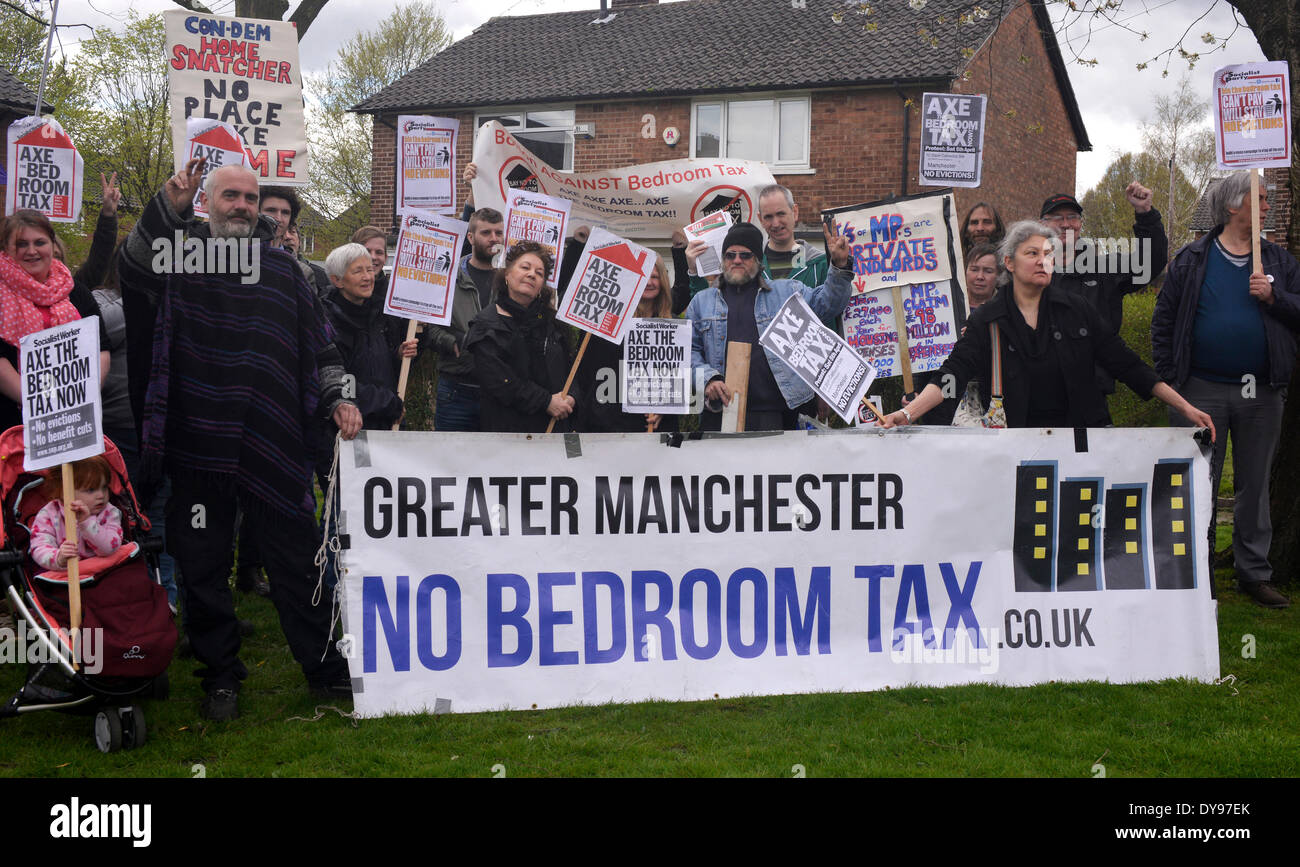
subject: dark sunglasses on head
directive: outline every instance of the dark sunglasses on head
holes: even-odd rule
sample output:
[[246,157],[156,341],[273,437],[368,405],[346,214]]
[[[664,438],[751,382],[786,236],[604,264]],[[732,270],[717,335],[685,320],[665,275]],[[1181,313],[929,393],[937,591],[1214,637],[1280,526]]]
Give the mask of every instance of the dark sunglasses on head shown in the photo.
[[728,251],[724,253],[724,259],[731,260],[748,261],[754,258],[754,253],[750,251]]

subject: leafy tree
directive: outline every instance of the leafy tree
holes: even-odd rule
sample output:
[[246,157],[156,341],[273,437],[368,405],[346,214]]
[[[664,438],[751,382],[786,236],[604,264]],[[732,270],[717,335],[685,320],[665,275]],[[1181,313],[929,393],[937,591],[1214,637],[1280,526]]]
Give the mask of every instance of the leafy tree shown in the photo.
[[312,149],[311,183],[306,191],[307,197],[322,213],[345,216],[352,229],[368,223],[371,183],[372,117],[353,113],[348,109],[407,74],[450,43],[451,36],[440,13],[431,2],[403,4],[372,31],[361,33],[341,47],[337,57],[322,74],[306,77],[310,115],[308,127]]
[[1133,235],[1134,211],[1125,194],[1125,189],[1130,182],[1136,180],[1154,190],[1163,191],[1174,189],[1176,208],[1183,216],[1181,229],[1170,225],[1171,248],[1186,242],[1190,235],[1185,228],[1199,194],[1176,164],[1174,170],[1175,186],[1171,187],[1168,161],[1150,152],[1143,152],[1138,154],[1126,153],[1112,162],[1097,185],[1083,196],[1081,200],[1086,220],[1085,235],[1102,238],[1127,238]]

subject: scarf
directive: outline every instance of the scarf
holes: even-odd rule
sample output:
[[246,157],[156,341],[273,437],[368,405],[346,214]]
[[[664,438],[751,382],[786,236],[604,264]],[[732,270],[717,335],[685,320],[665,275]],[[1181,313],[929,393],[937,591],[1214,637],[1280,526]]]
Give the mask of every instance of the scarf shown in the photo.
[[56,259],[52,260],[49,275],[44,283],[35,279],[5,253],[0,253],[0,339],[16,347],[23,336],[80,319],[80,314],[72,303],[67,299],[74,286],[72,275],[64,263]]
[[312,292],[289,257],[270,254],[263,248],[260,282],[244,285],[237,275],[175,275],[161,297],[154,337],[151,374],[146,397],[142,459],[145,476],[155,479],[165,460],[168,472],[203,478],[219,490],[237,493],[244,504],[261,505],[285,516],[311,515],[315,509],[310,483],[314,457],[309,430],[320,397],[317,357],[328,338]]

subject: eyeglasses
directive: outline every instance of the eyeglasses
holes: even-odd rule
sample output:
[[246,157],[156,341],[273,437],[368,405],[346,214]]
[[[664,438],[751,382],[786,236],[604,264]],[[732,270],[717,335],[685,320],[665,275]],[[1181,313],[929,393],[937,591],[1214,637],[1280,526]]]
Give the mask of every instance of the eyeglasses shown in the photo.
[[723,254],[725,259],[728,260],[748,261],[754,258],[754,253],[750,251],[728,251]]
[[1043,222],[1049,223],[1054,225],[1067,224],[1082,225],[1083,219],[1081,214],[1075,213],[1068,213],[1066,214],[1054,214],[1043,218]]

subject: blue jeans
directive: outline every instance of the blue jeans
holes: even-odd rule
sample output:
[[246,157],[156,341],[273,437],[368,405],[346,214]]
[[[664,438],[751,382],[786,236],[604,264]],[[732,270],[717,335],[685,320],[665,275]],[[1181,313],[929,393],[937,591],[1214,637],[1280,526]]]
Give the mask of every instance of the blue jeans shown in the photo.
[[479,388],[461,383],[452,383],[440,378],[437,386],[435,416],[435,431],[464,431],[477,432],[481,430]]

